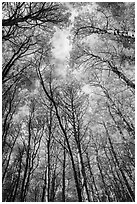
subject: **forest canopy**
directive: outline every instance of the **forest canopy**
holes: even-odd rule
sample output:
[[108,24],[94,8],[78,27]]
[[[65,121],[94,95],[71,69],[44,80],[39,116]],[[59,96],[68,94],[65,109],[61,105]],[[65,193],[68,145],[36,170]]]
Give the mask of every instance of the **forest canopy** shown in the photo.
[[2,2],[2,9],[2,202],[135,202],[135,2],[34,2]]

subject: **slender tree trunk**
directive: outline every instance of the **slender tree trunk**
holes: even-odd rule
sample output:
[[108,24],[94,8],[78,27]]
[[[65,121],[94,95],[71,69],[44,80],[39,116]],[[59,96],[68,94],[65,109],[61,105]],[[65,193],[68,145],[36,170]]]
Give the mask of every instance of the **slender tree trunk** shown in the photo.
[[85,189],[86,196],[86,200],[88,200],[88,202],[91,202],[90,194],[88,189],[87,178],[85,170],[85,168],[84,164],[81,150],[80,142],[79,140],[78,149],[79,147],[78,151],[80,162],[79,160],[81,167],[81,171],[83,179],[83,185]]
[[22,157],[21,155],[19,166],[18,176],[17,179],[14,193],[12,198],[12,202],[14,202],[16,198],[18,186],[19,186],[20,177],[21,171],[21,169]]
[[66,156],[65,143],[65,137],[64,139],[64,148],[63,152],[64,150],[63,154],[64,152],[63,159],[63,167],[62,180],[62,202],[65,202],[65,174],[66,160]]
[[45,172],[44,184],[43,189],[42,195],[41,202],[44,202],[44,200],[47,202],[49,202],[49,197],[50,183],[50,141],[48,138],[47,145],[47,164]]
[[72,164],[72,165],[74,176],[76,186],[78,197],[79,202],[82,202],[82,194],[78,179],[77,172],[75,166],[73,155],[71,149],[67,136],[67,135],[62,125],[60,118],[58,114],[58,112],[55,113],[57,113],[57,117],[61,128],[64,134],[68,148]]
[[117,158],[117,156],[114,149],[113,145],[110,138],[108,130],[104,122],[104,125],[108,138],[111,149],[114,157],[117,165],[119,169],[119,171],[120,171],[123,178],[124,182],[126,186],[130,197],[132,201],[133,203],[135,199],[135,197],[134,192],[132,190],[129,184],[124,172],[120,166],[119,162]]
[[82,202],[82,194],[78,179],[77,175],[77,171],[76,170],[73,156],[69,142],[66,131],[65,132],[65,128],[64,128],[62,123],[61,120],[58,110],[56,103],[53,98],[54,97],[50,96],[45,87],[44,84],[39,68],[37,69],[39,78],[40,76],[41,84],[46,95],[50,100],[52,102],[55,109],[56,114],[59,124],[60,127],[64,135],[66,140],[66,144],[67,144],[70,156],[72,164],[73,171],[74,175],[74,178],[76,186],[78,198],[79,203],[80,202]]
[[50,195],[49,202],[54,202],[55,196],[55,187],[56,181],[55,183],[56,179],[56,167],[55,167],[52,178],[51,183]]
[[47,177],[46,173],[47,169],[47,167],[44,173],[44,184],[42,194],[41,202],[44,202],[45,194],[46,189],[46,185],[47,181],[46,182]]
[[46,182],[45,195],[45,202],[49,202],[49,187],[48,189],[49,185],[49,166],[48,168],[49,163],[47,166],[46,175]]
[[[101,200],[100,199],[98,190],[96,184],[93,173],[92,172],[89,158],[88,153],[86,153],[87,160],[88,164],[89,172],[90,172],[90,176],[92,179],[93,185],[95,189],[98,199],[99,203]],[[92,186],[91,187],[93,199],[93,203],[95,201],[94,198],[94,190]]]
[[20,201],[23,202],[24,202],[25,196],[24,192],[25,194],[25,188],[24,190],[25,186],[26,180],[28,172],[29,167],[30,168],[29,164],[30,160],[30,148],[31,134],[31,126],[30,128],[31,124],[31,116],[29,119],[28,130],[29,128],[29,133],[28,138],[29,136],[27,148],[26,161],[24,173],[23,178],[21,190],[20,197]]
[[[90,195],[88,189],[87,179],[85,169],[82,155],[80,139],[80,133],[79,129],[80,128],[76,128],[75,110],[74,105],[74,100],[72,95],[71,102],[72,116],[73,128],[74,132],[74,136],[77,146],[78,155],[78,159],[80,171],[82,175],[83,184],[84,190],[84,194],[87,194],[85,195],[87,196],[84,195],[84,200],[88,200],[89,203],[91,200]],[[79,127],[79,125],[77,126]]]
[[8,160],[6,164],[6,166],[3,173],[2,179],[2,183],[4,183],[4,181],[8,168],[10,160],[11,155],[13,148],[14,147],[12,147],[8,156]]
[[103,171],[102,172],[102,167],[101,167],[98,155],[98,151],[96,147],[95,150],[97,155],[96,156],[98,169],[99,169],[102,181],[103,185],[104,185],[105,193],[109,202],[111,202],[107,188],[104,178]]

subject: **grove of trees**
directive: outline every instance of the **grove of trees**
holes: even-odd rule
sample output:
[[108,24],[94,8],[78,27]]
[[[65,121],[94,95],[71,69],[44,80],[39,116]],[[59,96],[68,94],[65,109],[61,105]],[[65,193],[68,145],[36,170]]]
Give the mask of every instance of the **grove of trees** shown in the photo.
[[[2,202],[135,202],[135,69],[135,4],[124,2],[85,2],[70,3],[54,2],[2,2],[2,112]],[[64,30],[69,30],[69,39],[72,46],[69,58],[65,61],[67,69],[65,76],[58,73],[59,67],[54,59],[52,39],[57,29]],[[76,15],[73,19],[74,11]]]

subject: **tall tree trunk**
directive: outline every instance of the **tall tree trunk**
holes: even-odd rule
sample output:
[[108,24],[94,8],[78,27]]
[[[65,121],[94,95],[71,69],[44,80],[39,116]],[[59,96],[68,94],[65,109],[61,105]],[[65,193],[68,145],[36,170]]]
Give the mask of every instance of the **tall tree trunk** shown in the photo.
[[54,202],[55,196],[55,192],[56,178],[56,166],[55,168],[52,176],[51,185],[50,193],[49,202]]
[[42,195],[41,202],[44,202],[45,194],[46,189],[46,185],[47,181],[46,182],[47,177],[46,173],[47,169],[47,167],[44,173],[44,184],[42,192]]
[[95,147],[96,155],[97,163],[98,169],[99,169],[102,181],[102,182],[104,186],[105,193],[109,202],[111,202],[109,194],[107,188],[104,177],[101,165],[100,164],[99,156],[98,155],[98,151],[97,147]]
[[66,155],[65,142],[65,137],[64,139],[64,147],[63,154],[64,152],[63,159],[63,166],[62,179],[62,202],[65,202],[65,174],[66,160]]
[[28,138],[29,136],[27,148],[26,159],[25,169],[24,172],[22,184],[21,188],[20,199],[21,202],[24,202],[25,196],[25,185],[28,172],[29,167],[30,168],[29,164],[30,162],[30,148],[31,134],[31,117],[30,115],[28,126],[29,133]]
[[91,202],[91,199],[90,194],[88,188],[87,178],[85,170],[85,168],[82,155],[80,141],[77,143],[79,143],[78,146],[78,155],[80,164],[81,168],[80,166],[82,176],[83,178],[83,185],[86,196],[85,200],[88,200],[88,202]]
[[78,179],[77,173],[74,160],[70,145],[65,128],[64,128],[62,123],[61,120],[58,110],[57,105],[52,96],[52,93],[51,96],[49,94],[46,89],[43,81],[42,76],[40,72],[39,68],[37,68],[39,79],[40,77],[41,84],[46,95],[53,104],[53,105],[55,109],[56,114],[59,124],[60,127],[65,137],[67,146],[68,146],[68,150],[70,155],[72,165],[74,177],[75,182],[77,191],[78,199],[79,202],[82,202],[82,194]]
[[74,106],[74,102],[73,95],[71,99],[71,103],[72,119],[73,126],[74,136],[75,140],[77,145],[78,157],[79,166],[82,177],[81,177],[83,181],[83,184],[82,184],[84,188],[84,194],[87,194],[85,195],[84,196],[84,200],[86,201],[87,199],[89,203],[91,200],[90,195],[88,189],[87,179],[85,170],[82,154],[81,147],[80,134],[79,125],[78,123],[78,128],[76,128],[75,110]]
[[117,156],[112,143],[111,140],[108,130],[104,122],[104,125],[108,139],[112,152],[113,155],[115,160],[120,172],[121,172],[121,174],[127,189],[132,202],[134,202],[135,198],[134,192],[132,190],[129,184],[124,172],[120,166]]
[[94,176],[91,169],[90,160],[87,152],[86,154],[87,161],[88,165],[88,168],[90,173],[90,177],[91,177],[94,188],[91,186],[92,193],[93,201],[94,202],[97,200],[94,200],[94,196],[95,198],[94,193],[94,189],[95,187],[95,192],[96,192],[99,203],[101,200],[100,199],[98,190],[96,184],[94,177]]
[[14,202],[16,198],[17,193],[17,189],[18,189],[20,178],[21,170],[22,156],[24,155],[21,155],[19,166],[18,176],[17,179],[15,188],[14,193],[12,198],[12,202]]

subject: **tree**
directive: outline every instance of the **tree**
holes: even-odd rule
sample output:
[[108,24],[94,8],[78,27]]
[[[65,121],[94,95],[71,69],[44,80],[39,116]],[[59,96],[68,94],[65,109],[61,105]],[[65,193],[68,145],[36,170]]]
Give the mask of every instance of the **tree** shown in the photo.
[[[135,85],[134,73],[135,57],[134,7],[134,3],[116,2],[96,2],[76,3],[24,2],[8,3],[4,2],[2,6],[3,12],[2,28],[3,52],[3,101],[2,124],[3,128],[2,137],[2,171],[2,202],[100,202],[135,202],[135,121],[134,115],[135,109],[134,99]],[[52,42],[56,40],[54,36],[59,33],[57,27],[62,33],[66,33],[72,49],[66,58],[55,54],[56,46],[61,41]],[[59,72],[62,68],[66,71],[62,76]]]

